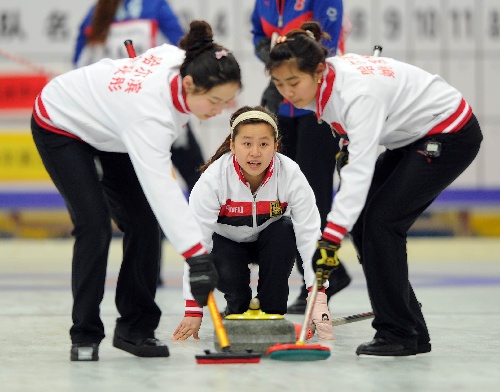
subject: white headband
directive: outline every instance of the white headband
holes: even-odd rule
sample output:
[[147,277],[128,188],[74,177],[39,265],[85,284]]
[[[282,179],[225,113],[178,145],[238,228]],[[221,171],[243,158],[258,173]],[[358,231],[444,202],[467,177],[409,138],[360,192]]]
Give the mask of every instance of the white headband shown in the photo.
[[243,113],[237,116],[233,122],[231,128],[231,139],[233,136],[233,132],[236,127],[243,121],[251,119],[257,119],[265,121],[273,127],[275,134],[277,140],[278,136],[278,128],[276,123],[272,117],[265,113],[261,111],[256,110],[252,110]]

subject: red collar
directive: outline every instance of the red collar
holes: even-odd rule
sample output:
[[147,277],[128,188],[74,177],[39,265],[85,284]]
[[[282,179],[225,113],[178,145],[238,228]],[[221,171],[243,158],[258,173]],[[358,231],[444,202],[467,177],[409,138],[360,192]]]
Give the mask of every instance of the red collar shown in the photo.
[[[269,180],[272,176],[274,172],[274,157],[273,157],[267,169],[267,171],[262,181],[260,186],[264,186]],[[243,175],[242,170],[237,160],[235,155],[233,155],[233,164],[236,172],[240,180],[241,181],[246,185],[248,184]]]
[[320,84],[318,87],[316,98],[316,115],[319,120],[324,113],[324,109],[332,93],[336,74],[335,73],[334,68],[327,64],[327,68],[324,73]]
[[180,112],[185,114],[190,113],[190,110],[187,103],[186,96],[186,92],[182,86],[182,79],[178,73],[172,80],[170,84],[172,100],[175,108]]

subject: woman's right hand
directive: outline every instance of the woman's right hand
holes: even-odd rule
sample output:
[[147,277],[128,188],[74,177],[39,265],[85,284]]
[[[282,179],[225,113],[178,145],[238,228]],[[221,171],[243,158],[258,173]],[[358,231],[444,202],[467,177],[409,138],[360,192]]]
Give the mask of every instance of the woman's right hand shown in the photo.
[[198,333],[201,326],[202,321],[202,317],[184,317],[183,319],[173,334],[172,340],[185,340],[191,336],[195,339],[199,339]]

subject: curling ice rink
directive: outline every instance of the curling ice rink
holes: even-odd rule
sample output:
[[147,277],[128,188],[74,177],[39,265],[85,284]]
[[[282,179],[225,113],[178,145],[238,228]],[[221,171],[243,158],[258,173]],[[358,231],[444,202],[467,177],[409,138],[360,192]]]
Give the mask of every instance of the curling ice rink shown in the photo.
[[[324,361],[310,362],[282,362],[263,358],[260,364],[198,365],[194,356],[213,347],[213,327],[207,310],[199,341],[172,342],[169,338],[183,315],[181,284],[182,259],[166,242],[162,273],[167,288],[160,289],[156,297],[164,314],[156,336],[169,343],[170,358],[156,359],[138,358],[112,347],[111,340],[117,314],[114,304],[114,290],[121,254],[119,238],[113,241],[108,270],[107,287],[102,309],[107,335],[100,347],[100,362],[69,362],[69,332],[71,311],[70,268],[72,240],[0,240],[0,392],[29,391],[45,392],[72,391],[136,392],[141,391],[239,391],[368,391],[372,392],[467,391],[500,391],[500,240],[463,238],[447,239],[416,239],[409,239],[410,274],[417,296],[422,303],[432,340],[432,353],[404,358],[356,357],[355,350],[360,343],[371,340],[374,333],[369,320],[335,327],[336,341],[325,344],[331,348],[331,357]],[[342,247],[342,257],[353,277],[353,283],[331,301],[332,318],[366,311],[370,308],[363,275],[350,243]],[[294,300],[299,288],[299,275],[294,271],[290,279],[291,288],[290,301]],[[221,295],[217,293],[218,306],[221,310],[225,304]],[[286,316],[291,321],[301,323],[301,316]]]

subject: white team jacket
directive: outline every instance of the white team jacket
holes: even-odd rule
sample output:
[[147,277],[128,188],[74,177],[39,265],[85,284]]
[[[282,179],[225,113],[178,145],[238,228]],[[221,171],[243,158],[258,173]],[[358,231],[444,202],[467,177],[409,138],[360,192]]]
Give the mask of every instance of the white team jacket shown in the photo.
[[347,54],[343,56],[328,58],[327,65],[315,103],[317,116],[331,125],[337,133],[348,136],[349,163],[341,171],[342,186],[335,197],[333,207],[327,218],[328,222],[324,235],[339,243],[357,221],[366,200],[380,146],[390,149],[400,148],[431,134],[456,132],[471,118],[472,110],[462,97],[461,93],[444,81],[440,76],[431,74],[414,66],[388,58]]
[[49,82],[36,99],[34,107],[34,119],[43,128],[81,140],[101,151],[128,153],[146,196],[163,230],[177,251],[187,257],[201,254],[205,252],[201,244],[202,232],[191,211],[179,185],[172,175],[170,147],[189,118],[189,113],[181,83],[179,68],[185,58],[185,52],[177,47],[165,44],[147,51],[134,59],[102,60],[94,64],[65,73]]
[[[266,176],[258,190],[253,195],[241,172],[234,156],[230,153],[226,153],[208,167],[195,185],[190,195],[189,204],[203,230],[203,244],[208,251],[212,251],[212,234],[216,233],[236,242],[251,242],[256,240],[260,232],[273,222],[284,216],[291,217],[296,238],[296,244],[302,258],[305,272],[304,278],[308,287],[313,284],[315,277],[312,265],[312,259],[320,234],[321,222],[313,191],[302,172],[294,161],[280,153],[276,153],[271,163]],[[184,299],[193,300],[190,290],[187,262],[185,263],[184,282]]]

